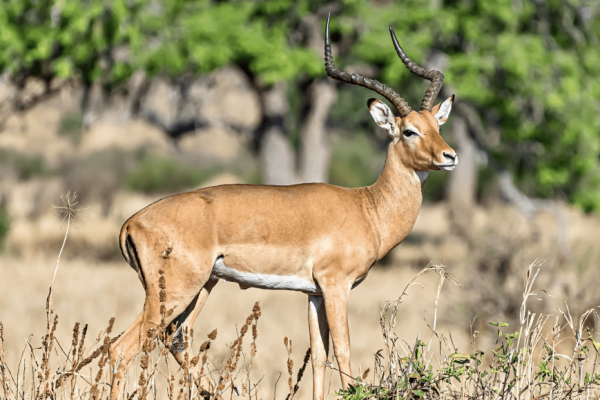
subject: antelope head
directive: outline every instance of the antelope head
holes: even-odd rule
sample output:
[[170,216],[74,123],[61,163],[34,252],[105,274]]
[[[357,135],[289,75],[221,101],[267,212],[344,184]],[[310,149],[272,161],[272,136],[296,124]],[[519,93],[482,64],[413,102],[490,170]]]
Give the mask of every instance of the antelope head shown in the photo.
[[454,95],[433,107],[433,104],[443,84],[443,74],[438,71],[425,69],[417,65],[406,55],[401,47],[391,26],[389,28],[392,39],[396,52],[408,70],[418,76],[431,81],[430,85],[425,94],[419,111],[413,111],[403,98],[392,89],[381,83],[356,74],[350,74],[337,70],[333,61],[329,33],[329,17],[326,28],[325,49],[325,63],[327,75],[334,79],[368,88],[380,94],[393,104],[400,116],[395,116],[388,106],[378,99],[369,99],[367,104],[370,112],[377,124],[386,130],[393,139],[392,150],[396,152],[406,167],[419,171],[440,170],[452,171],[458,163],[458,157],[455,151],[444,141],[439,132],[439,127],[447,121],[454,99]]

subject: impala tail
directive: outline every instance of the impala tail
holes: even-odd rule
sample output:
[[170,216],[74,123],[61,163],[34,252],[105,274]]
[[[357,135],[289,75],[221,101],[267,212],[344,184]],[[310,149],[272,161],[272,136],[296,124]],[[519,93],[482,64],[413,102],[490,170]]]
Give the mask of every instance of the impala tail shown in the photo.
[[119,242],[120,248],[123,256],[128,264],[136,271],[141,282],[145,290],[146,288],[146,284],[143,270],[142,270],[137,251],[132,235],[128,231],[128,221],[123,226],[120,233]]

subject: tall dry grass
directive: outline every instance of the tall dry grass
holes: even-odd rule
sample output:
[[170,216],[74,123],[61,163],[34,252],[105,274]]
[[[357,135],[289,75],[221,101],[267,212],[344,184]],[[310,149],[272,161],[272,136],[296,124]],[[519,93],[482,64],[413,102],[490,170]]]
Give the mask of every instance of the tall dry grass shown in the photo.
[[[491,352],[484,352],[476,347],[482,324],[472,324],[466,342],[458,326],[458,339],[439,327],[439,320],[446,320],[441,307],[443,285],[446,280],[457,283],[444,267],[429,265],[409,281],[397,301],[384,304],[379,316],[373,315],[375,310],[363,310],[357,314],[354,306],[353,348],[376,348],[375,357],[359,353],[362,365],[373,366],[363,370],[360,365],[354,386],[337,394],[347,399],[378,398],[487,398],[491,399],[598,398],[598,375],[596,371],[598,345],[585,322],[594,315],[593,311],[584,312],[576,321],[565,307],[550,325],[550,316],[532,312],[528,303],[545,292],[532,290],[540,268],[533,262],[526,273],[518,327],[512,334],[502,321],[492,321],[498,328]],[[218,351],[217,331],[207,327],[183,332],[186,357],[181,368],[169,355],[171,336],[164,323],[157,331],[148,331],[141,355],[130,365],[124,398],[185,399],[220,397],[257,399],[262,398],[307,398],[310,392],[310,376],[303,377],[311,352],[292,353],[292,336],[299,338],[301,348],[307,345],[305,327],[296,326],[290,335],[281,335],[277,323],[264,326],[259,336],[258,321],[263,313],[262,304],[256,303],[240,328],[231,329],[236,335],[224,340]],[[7,327],[0,323],[0,398],[15,400],[44,398],[61,399],[106,399],[112,385],[107,351],[118,336],[114,317],[109,318],[106,326],[93,334],[88,325],[75,321],[67,341],[58,339],[60,326],[55,304],[53,288],[71,219],[77,211],[73,199],[67,199],[63,210],[67,223],[63,245],[59,253],[45,307],[42,338],[38,344],[35,338],[27,337],[23,350],[18,357],[14,357],[16,345],[5,342]],[[423,302],[411,303],[407,300],[408,288],[422,286],[417,279],[432,285],[437,277],[437,289],[428,299],[433,306],[433,314],[425,319],[416,338],[396,322],[411,320],[405,310]],[[362,297],[357,304],[366,302],[367,295],[386,285],[396,286],[387,274],[375,271],[370,278],[374,285],[356,293]],[[284,371],[287,387],[277,384],[282,376],[265,378],[274,364]],[[335,392],[340,384],[330,379],[337,368],[329,361],[331,372],[327,394]],[[234,300],[230,292],[218,302],[237,303],[241,294]],[[303,355],[301,367],[294,370],[294,359]],[[298,305],[291,303],[281,305],[286,311]],[[206,339],[195,345],[194,339],[205,335]],[[290,319],[306,319],[305,315],[292,315]],[[91,299],[104,293],[86,293]],[[377,317],[380,323],[380,335],[376,334]],[[260,335],[268,339],[260,347]],[[458,351],[470,342],[470,350]],[[21,321],[12,319],[10,325],[19,325]],[[163,317],[172,311],[162,308]],[[97,299],[98,306],[107,299]],[[407,342],[402,337],[414,337]]]
[[[349,388],[338,393],[342,398],[358,400],[366,398],[387,399],[427,398],[444,399],[523,399],[527,400],[550,399],[597,399],[600,395],[600,372],[597,367],[600,343],[596,342],[590,328],[585,328],[587,319],[597,314],[594,308],[586,311],[575,321],[565,303],[565,311],[558,309],[565,323],[560,323],[560,316],[555,316],[554,323],[550,326],[551,315],[537,314],[528,308],[528,302],[548,294],[543,290],[533,291],[535,281],[540,271],[540,264],[537,260],[530,264],[524,275],[524,284],[518,330],[505,332],[509,324],[504,322],[489,322],[493,326],[498,327],[496,344],[488,357],[476,345],[479,332],[471,328],[471,351],[462,354],[454,343],[451,333],[445,334],[436,325],[438,299],[445,279],[458,284],[455,278],[448,274],[443,266],[429,265],[415,275],[395,302],[386,302],[382,308],[380,321],[384,342],[384,349],[376,354],[373,377],[370,383],[363,383],[368,371]],[[439,280],[433,322],[429,332],[430,338],[428,344],[418,335],[413,345],[398,336],[395,330],[398,312],[409,287],[417,283],[417,278],[427,271],[433,271],[439,275]]]

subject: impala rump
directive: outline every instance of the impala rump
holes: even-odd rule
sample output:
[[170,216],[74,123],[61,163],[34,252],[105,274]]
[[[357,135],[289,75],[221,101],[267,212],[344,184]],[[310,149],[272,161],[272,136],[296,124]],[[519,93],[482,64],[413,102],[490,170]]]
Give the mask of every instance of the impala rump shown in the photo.
[[141,266],[137,252],[132,236],[126,233],[124,244],[120,243],[122,252],[128,264],[136,271],[144,289],[146,289],[146,283],[143,270],[142,270]]

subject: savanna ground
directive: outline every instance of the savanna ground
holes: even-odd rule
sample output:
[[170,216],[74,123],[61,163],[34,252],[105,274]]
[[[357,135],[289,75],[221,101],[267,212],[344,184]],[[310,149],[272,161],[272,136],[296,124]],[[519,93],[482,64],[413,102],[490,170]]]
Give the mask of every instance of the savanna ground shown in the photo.
[[[505,333],[519,331],[523,286],[523,275],[536,256],[543,261],[528,307],[535,313],[554,314],[541,331],[548,338],[557,323],[564,327],[567,321],[556,307],[566,312],[564,303],[568,301],[576,330],[579,316],[598,303],[597,281],[598,249],[593,238],[598,219],[565,208],[568,254],[563,254],[556,243],[557,223],[551,215],[541,215],[529,220],[522,218],[515,209],[501,205],[473,210],[473,233],[477,238],[477,248],[465,244],[449,221],[447,210],[439,206],[425,206],[408,241],[393,252],[383,265],[374,267],[366,280],[352,292],[349,307],[353,374],[360,377],[368,367],[373,377],[375,353],[386,348],[380,324],[380,313],[384,302],[396,300],[416,273],[430,261],[448,266],[447,271],[462,283],[462,289],[446,281],[437,304],[437,332],[463,354],[471,354],[476,348],[486,352],[481,357],[486,368],[498,361],[489,350],[498,351],[498,330],[488,322],[509,322]],[[212,293],[194,327],[194,346],[195,353],[210,332],[217,328],[218,336],[208,353],[209,368],[223,368],[241,328],[257,301],[262,309],[256,341],[257,353],[252,362],[251,375],[254,383],[260,382],[254,395],[261,399],[284,398],[288,395],[288,354],[283,338],[291,339],[294,382],[308,346],[307,297],[300,293],[240,289],[236,284],[220,282]],[[143,291],[136,275],[124,261],[96,262],[87,258],[68,258],[61,260],[53,290],[53,301],[58,320],[55,337],[60,346],[55,346],[54,368],[65,364],[62,349],[69,353],[75,323],[88,324],[87,349],[92,350],[95,338],[105,329],[110,319],[115,316],[113,336],[125,330],[141,310],[143,303]],[[56,264],[56,257],[49,253],[17,257],[6,254],[0,258],[0,318],[3,322],[5,362],[14,373],[21,359],[26,361],[26,371],[31,367],[29,342],[40,360],[43,337],[47,332],[45,307]],[[410,349],[418,338],[431,346],[439,275],[430,271],[418,277],[419,284],[410,285],[398,309],[395,333],[403,347]],[[294,398],[309,399],[312,393],[310,364]],[[556,348],[566,354],[573,353],[574,334],[566,327]],[[327,373],[326,394],[331,396],[341,387],[338,372],[330,368]],[[65,247],[77,246],[77,232],[92,228],[83,218],[69,229],[74,238]],[[595,317],[593,313],[581,327],[581,340],[588,338],[588,327],[594,338]],[[595,342],[589,342],[586,355],[586,368],[594,368]],[[167,398],[165,379],[158,384],[157,398]],[[134,386],[140,373],[137,360],[129,375]],[[92,373],[80,370],[82,379],[92,381]],[[56,229],[66,230],[57,216]],[[475,345],[471,344],[473,331],[478,331]],[[249,348],[244,348],[245,363],[249,358]],[[539,347],[535,357],[543,358]]]

